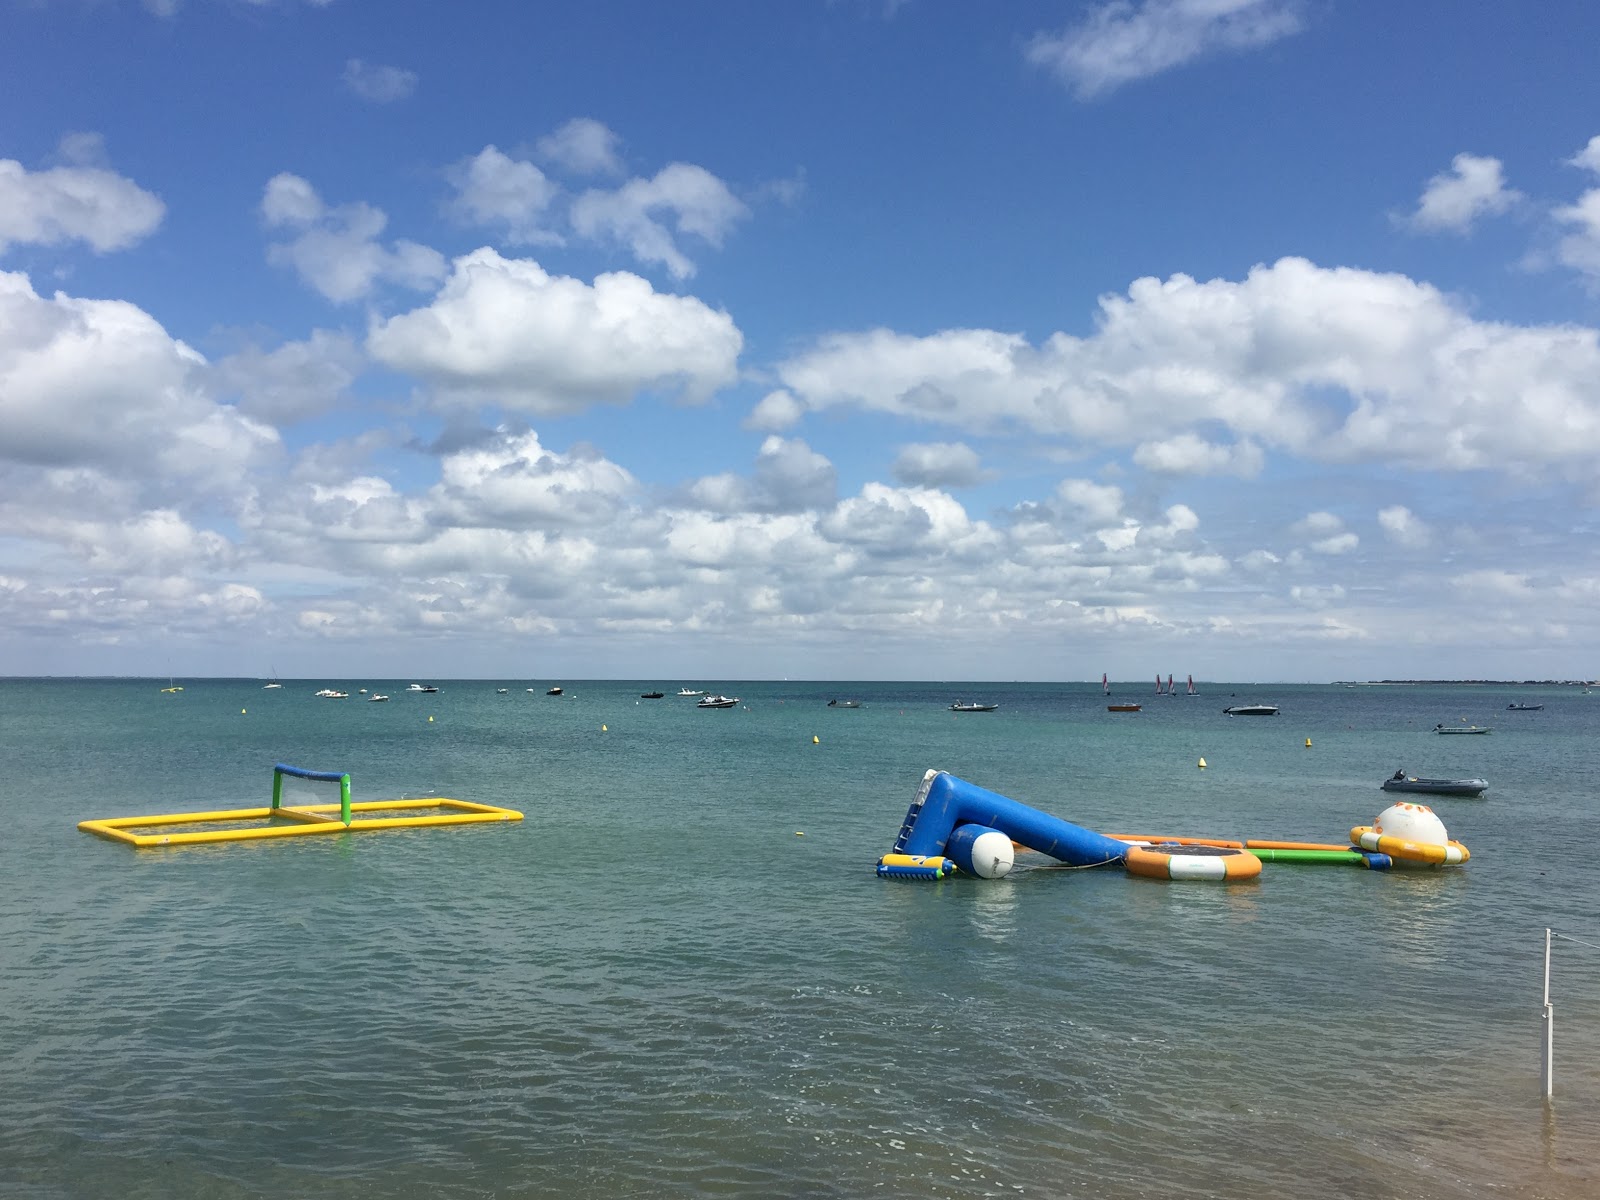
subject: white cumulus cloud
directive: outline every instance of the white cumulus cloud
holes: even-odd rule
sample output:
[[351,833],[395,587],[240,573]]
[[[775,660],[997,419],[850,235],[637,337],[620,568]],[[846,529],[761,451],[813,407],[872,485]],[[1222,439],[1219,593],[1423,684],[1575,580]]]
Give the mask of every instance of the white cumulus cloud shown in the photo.
[[625,403],[642,389],[675,389],[696,402],[733,381],[743,338],[729,316],[694,298],[657,293],[646,280],[628,273],[604,273],[590,285],[570,277],[552,276],[532,260],[505,258],[485,247],[460,258],[431,305],[375,323],[366,340],[369,353],[385,365],[417,374],[445,396],[493,398],[513,409],[544,415],[575,412],[596,403]]
[[1133,81],[1149,77],[1208,55],[1259,48],[1300,31],[1303,26],[1303,4],[1296,0],[1114,0],[1093,8],[1081,22],[1062,31],[1035,35],[1027,49],[1028,60],[1052,71],[1084,99],[1102,94]]
[[359,58],[351,58],[346,62],[342,75],[343,82],[357,97],[373,103],[390,103],[409,97],[416,89],[418,77],[415,72],[394,66],[369,63]]
[[[33,172],[14,159],[0,159],[0,254],[13,245],[57,245],[68,242],[83,242],[99,253],[125,249],[148,237],[161,224],[166,206],[157,196],[104,166],[81,161]],[[64,157],[82,159],[90,149],[98,153],[98,137],[79,134],[63,140]]]
[[1451,170],[1434,176],[1425,187],[1414,213],[1406,218],[1406,224],[1420,232],[1438,232],[1467,233],[1479,217],[1503,214],[1523,198],[1521,193],[1506,186],[1502,163],[1496,158],[1460,153],[1453,158]]
[[279,445],[274,431],[213,400],[205,388],[206,361],[134,304],[118,301],[78,299],[59,293],[48,299],[35,294],[27,275],[0,272],[0,460],[51,468],[82,467],[187,487],[236,484],[241,473]]
[[[1093,446],[1146,447],[1141,459],[1152,466],[1217,465],[1205,446],[1223,429],[1239,443],[1327,462],[1387,462],[1449,470],[1478,468],[1535,473],[1554,465],[1585,475],[1600,449],[1600,335],[1577,324],[1523,326],[1477,320],[1437,289],[1406,277],[1285,259],[1253,269],[1244,280],[1143,279],[1100,301],[1096,332],[1084,338],[1058,332],[1036,347],[1018,335],[983,329],[948,330],[921,337],[885,330],[832,334],[776,367],[781,385],[810,411],[849,405],[979,433],[1020,430]],[[1230,465],[1244,473],[1253,468],[1257,451],[1241,449]]]
[[978,453],[965,443],[936,443],[917,443],[902,447],[891,466],[891,472],[897,481],[905,485],[935,488],[970,486],[986,479]]
[[345,303],[365,298],[379,283],[390,283],[414,289],[423,289],[439,281],[445,274],[445,260],[436,250],[404,239],[385,245],[378,240],[388,221],[383,211],[362,202],[328,207],[306,179],[283,172],[267,182],[260,211],[268,227],[289,234],[288,240],[271,244],[267,254],[270,262],[292,268],[305,283],[334,303]]
[[571,227],[583,238],[618,244],[628,249],[639,262],[663,265],[675,279],[689,278],[695,273],[695,265],[680,246],[680,239],[689,235],[712,247],[720,247],[735,224],[749,215],[749,211],[724,182],[702,167],[685,163],[671,163],[650,179],[632,178],[615,190],[591,189],[574,199],[570,212]]
[[620,141],[619,136],[601,122],[592,118],[581,117],[572,119],[550,134],[539,139],[536,146],[539,153],[570,172],[580,175],[616,175],[622,173],[622,164],[617,152]]
[[552,203],[560,193],[559,187],[535,164],[510,157],[493,145],[488,145],[476,155],[451,169],[448,176],[458,193],[451,210],[468,223],[502,229],[510,242],[521,244],[559,244],[562,238],[548,226],[547,217]]

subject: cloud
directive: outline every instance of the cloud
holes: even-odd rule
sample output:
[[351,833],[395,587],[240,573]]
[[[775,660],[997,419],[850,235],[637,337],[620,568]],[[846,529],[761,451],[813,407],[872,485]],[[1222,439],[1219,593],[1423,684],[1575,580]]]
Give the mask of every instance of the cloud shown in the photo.
[[1425,187],[1415,212],[1403,220],[1405,225],[1420,232],[1447,232],[1466,234],[1479,217],[1502,214],[1524,198],[1520,192],[1505,186],[1500,159],[1461,153],[1453,157],[1451,170],[1434,176]]
[[792,428],[803,416],[806,408],[789,393],[781,389],[769,393],[758,402],[743,423],[745,428],[755,430],[777,432]]
[[352,58],[346,61],[341,80],[352,93],[364,100],[379,104],[393,103],[413,95],[418,82],[417,73],[394,66],[370,64],[359,58]]
[[366,340],[369,353],[384,365],[416,374],[447,398],[492,398],[514,410],[544,415],[578,412],[596,403],[626,403],[643,389],[677,389],[689,401],[700,401],[734,380],[743,338],[729,316],[693,298],[657,293],[645,279],[626,273],[603,273],[591,286],[571,277],[551,276],[532,260],[505,258],[485,247],[460,258],[431,305],[375,323]]
[[1303,4],[1296,0],[1115,0],[1093,9],[1081,23],[1057,33],[1040,33],[1031,40],[1025,54],[1031,63],[1050,69],[1081,98],[1091,98],[1206,56],[1259,48],[1301,31]]
[[1291,532],[1297,536],[1309,540],[1309,548],[1316,553],[1326,555],[1338,555],[1350,552],[1359,546],[1359,537],[1355,533],[1347,531],[1341,518],[1324,510],[1308,514],[1291,527]]
[[907,485],[934,488],[971,486],[984,481],[987,477],[977,453],[964,443],[917,443],[902,447],[891,467],[891,473],[898,482]]
[[305,179],[283,172],[269,181],[264,191],[261,212],[268,227],[290,234],[289,240],[269,245],[268,260],[276,265],[291,267],[312,288],[334,303],[346,303],[366,297],[382,282],[419,290],[435,284],[445,275],[445,260],[436,250],[404,239],[385,246],[377,240],[388,223],[384,212],[362,202],[329,208]]
[[836,499],[837,476],[832,463],[799,439],[785,439],[774,435],[765,439],[759,451],[753,476],[747,479],[731,474],[717,475],[696,481],[689,490],[692,501],[708,510],[724,513],[757,512],[796,512],[829,508]]
[[574,174],[583,175],[620,175],[624,169],[616,151],[621,139],[604,124],[595,119],[581,117],[570,120],[554,132],[539,139],[536,146],[540,154]]
[[734,225],[749,216],[749,210],[719,178],[697,165],[673,162],[649,179],[633,178],[614,191],[590,190],[575,198],[570,211],[571,225],[580,237],[618,244],[628,249],[639,262],[663,265],[675,279],[692,277],[696,269],[676,240],[689,235],[713,247],[719,247]]
[[561,237],[545,226],[545,217],[560,189],[534,163],[510,158],[491,144],[474,156],[452,168],[447,175],[458,192],[451,211],[471,224],[502,229],[511,243],[518,244],[561,244]]
[[0,272],[0,460],[46,469],[86,467],[179,490],[237,487],[241,474],[278,448],[276,433],[228,406],[217,404],[205,390],[205,360],[185,344],[170,337],[154,319],[134,305],[119,301],[77,299],[58,293],[49,300],[36,295],[26,275]]
[[99,254],[127,248],[146,238],[160,225],[166,209],[160,198],[94,161],[104,153],[98,134],[71,134],[63,140],[60,153],[71,164],[30,172],[17,160],[0,159],[0,254],[13,245],[57,245],[68,242],[84,242]]
[[1431,542],[1431,529],[1405,506],[1395,505],[1381,509],[1378,514],[1379,525],[1390,540],[1398,545],[1409,548],[1419,548]]
[[586,448],[562,455],[545,449],[533,431],[517,432],[501,426],[485,442],[453,452],[442,459],[439,484],[431,491],[432,524],[501,529],[572,528],[602,525],[614,519],[621,508],[639,489],[631,473]]
[[1068,479],[1059,484],[1056,490],[1057,497],[1091,527],[1112,525],[1123,520],[1124,495],[1121,488],[1113,485],[1102,485],[1081,479]]
[[1093,447],[1141,447],[1148,464],[1207,466],[1221,460],[1203,449],[1222,429],[1242,447],[1228,465],[1246,471],[1261,448],[1326,462],[1386,462],[1435,470],[1485,469],[1537,473],[1555,465],[1587,478],[1600,447],[1600,335],[1579,325],[1521,326],[1475,320],[1438,290],[1401,275],[1325,268],[1293,258],[1254,268],[1245,280],[1137,279],[1125,295],[1101,298],[1096,331],[1086,338],[1057,333],[1036,347],[1017,335],[988,330],[948,330],[919,338],[886,330],[831,334],[775,368],[783,388],[811,412],[845,405],[944,425],[975,434],[1019,431]]
[[252,345],[219,361],[214,367],[218,390],[237,395],[239,412],[279,427],[310,419],[329,411],[347,391],[361,369],[363,357],[359,349],[347,335],[317,329],[307,340],[286,342],[269,352]]
[[1169,475],[1233,475],[1248,479],[1258,475],[1264,464],[1264,455],[1258,445],[1248,439],[1228,445],[1214,444],[1192,433],[1185,432],[1163,440],[1141,443],[1134,449],[1133,461],[1146,470]]
[[1589,140],[1584,149],[1567,161],[1568,164],[1600,174],[1600,135],[1596,135]]

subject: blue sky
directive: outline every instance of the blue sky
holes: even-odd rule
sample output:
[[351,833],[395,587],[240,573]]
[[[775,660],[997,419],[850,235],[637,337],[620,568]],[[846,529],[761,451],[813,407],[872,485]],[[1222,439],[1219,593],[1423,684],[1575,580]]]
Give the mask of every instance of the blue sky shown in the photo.
[[1,0],[0,104],[0,673],[715,678],[1147,678],[1592,677],[1600,673],[1600,561],[1592,534],[1600,485],[1600,11],[1590,4],[1205,0],[969,5],[916,0],[556,4],[327,0]]

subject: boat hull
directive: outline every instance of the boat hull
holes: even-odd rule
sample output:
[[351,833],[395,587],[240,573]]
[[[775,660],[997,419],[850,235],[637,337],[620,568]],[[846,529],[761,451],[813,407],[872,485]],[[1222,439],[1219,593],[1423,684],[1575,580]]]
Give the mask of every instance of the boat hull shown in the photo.
[[1489,787],[1488,781],[1481,779],[1446,779],[1410,778],[1399,780],[1390,778],[1382,783],[1382,789],[1386,791],[1461,796],[1479,796]]

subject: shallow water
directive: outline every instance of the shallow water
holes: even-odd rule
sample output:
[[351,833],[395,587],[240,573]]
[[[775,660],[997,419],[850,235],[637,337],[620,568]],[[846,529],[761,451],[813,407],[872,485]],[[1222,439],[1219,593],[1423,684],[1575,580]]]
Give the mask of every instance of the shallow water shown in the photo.
[[[1135,696],[1144,712],[1109,715],[1097,686],[686,682],[743,696],[740,709],[698,712],[690,699],[639,700],[655,681],[570,683],[560,699],[525,681],[444,682],[438,695],[405,695],[405,681],[351,681],[346,702],[311,698],[322,682],[189,681],[173,696],[151,681],[1,681],[5,889],[0,890],[0,1194],[26,1196],[803,1196],[1584,1197],[1600,1193],[1600,949],[1556,943],[1557,1099],[1539,1098],[1543,928],[1600,944],[1594,782],[1600,775],[1600,698],[1571,689],[1205,686],[1199,698]],[[1489,778],[1487,798],[1433,803],[1473,861],[1456,870],[1402,875],[1269,863],[1259,883],[1224,887],[1134,880],[1117,871],[1019,870],[1003,881],[881,882],[872,874],[929,765],[1100,830],[1340,841],[1387,804],[1377,784],[1393,770]],[[523,809],[523,823],[140,851],[78,833],[82,818],[265,803],[273,761],[352,772],[356,799],[443,794]],[[1256,700],[1282,705],[1278,718],[1225,718],[1222,706]],[[1490,737],[1438,738],[1431,728],[1463,719],[1496,728]],[[949,714],[956,698],[999,701],[995,714]],[[361,703],[361,683],[393,695],[390,704]],[[1536,696],[1543,712],[1503,711]]]

